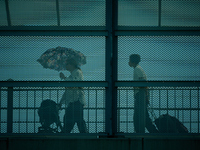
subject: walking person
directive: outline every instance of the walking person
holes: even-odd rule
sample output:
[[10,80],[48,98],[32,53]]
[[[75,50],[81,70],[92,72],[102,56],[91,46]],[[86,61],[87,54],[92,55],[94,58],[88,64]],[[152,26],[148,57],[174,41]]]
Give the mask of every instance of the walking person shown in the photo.
[[[84,93],[83,88],[79,87],[69,87],[68,89],[67,87],[60,101],[59,105],[65,104],[67,106],[65,111],[64,120],[63,118],[64,122],[63,132],[66,133],[70,133],[76,122],[80,133],[88,133],[85,121],[83,117],[83,108],[85,104],[85,97]],[[66,65],[66,70],[70,72],[72,74],[68,77],[66,77],[61,71],[60,75],[60,78],[66,81],[83,81],[83,74],[77,63],[74,59],[68,59]]]
[[[134,108],[135,106],[133,119],[134,121],[134,128],[136,133],[140,133],[144,132],[144,127],[146,127],[149,132],[152,133],[158,133],[158,131],[154,125],[153,124],[149,116],[149,114],[147,110],[147,107],[149,103],[149,96],[147,87],[143,87],[145,88],[135,88],[134,93],[134,99],[135,97],[134,104]],[[147,77],[144,71],[140,65],[139,66],[140,59],[140,55],[136,54],[131,54],[129,57],[129,66],[134,68],[134,70],[133,77],[134,81],[147,81]],[[141,119],[144,119],[144,124],[143,128],[142,128]],[[141,118],[141,116],[143,116],[146,118]]]

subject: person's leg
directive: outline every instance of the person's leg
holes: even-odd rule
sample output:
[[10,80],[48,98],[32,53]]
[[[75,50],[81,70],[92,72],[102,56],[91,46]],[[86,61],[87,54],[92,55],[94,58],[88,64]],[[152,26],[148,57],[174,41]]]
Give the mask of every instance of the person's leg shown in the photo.
[[87,129],[86,124],[83,117],[83,105],[79,102],[81,101],[77,101],[76,103],[75,101],[75,108],[76,106],[75,111],[75,120],[77,123],[78,128],[81,134],[82,133],[87,133],[88,132]]
[[134,128],[136,133],[144,133],[145,131],[145,126],[144,111],[144,103],[143,103],[141,95],[143,93],[138,92],[135,96],[134,107]]
[[64,120],[64,125],[63,129],[64,131],[62,132],[69,133],[70,133],[73,128],[73,127],[75,123],[75,118],[74,107],[73,109],[74,106],[71,102],[66,109],[65,111]]
[[146,108],[146,127],[150,134],[151,133],[158,133],[158,131],[155,126],[152,122],[151,118],[150,120],[149,114]]
[[136,106],[136,102],[135,100],[134,114],[133,118],[134,124],[134,129],[136,133],[139,133],[140,131],[139,118],[140,118],[139,115],[139,109],[137,105]]

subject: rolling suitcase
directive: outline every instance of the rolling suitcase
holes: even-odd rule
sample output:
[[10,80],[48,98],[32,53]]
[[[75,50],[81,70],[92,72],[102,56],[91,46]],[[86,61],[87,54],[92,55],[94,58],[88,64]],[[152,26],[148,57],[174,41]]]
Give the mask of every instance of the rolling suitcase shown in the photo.
[[188,129],[176,118],[172,116],[171,116],[168,114],[163,114],[165,115],[161,115],[159,118],[155,119],[155,123],[160,133],[188,133]]

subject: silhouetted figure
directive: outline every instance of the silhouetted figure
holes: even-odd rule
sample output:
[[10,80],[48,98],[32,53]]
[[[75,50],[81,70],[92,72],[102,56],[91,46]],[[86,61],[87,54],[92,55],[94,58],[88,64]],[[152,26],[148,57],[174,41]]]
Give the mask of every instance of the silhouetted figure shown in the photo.
[[[63,132],[68,133],[70,133],[76,122],[80,133],[85,133],[89,132],[87,130],[86,124],[83,117],[83,108],[85,104],[85,97],[84,93],[83,88],[77,87],[68,87],[70,88],[66,88],[65,92],[62,97],[59,105],[65,104],[67,106],[65,112],[64,119],[64,123]],[[60,78],[65,80],[66,81],[83,81],[83,74],[81,70],[74,59],[68,59],[66,65],[66,70],[70,72],[72,74],[68,77],[65,77],[63,73],[60,73]]]
[[[152,133],[158,133],[158,131],[154,125],[153,125],[148,113],[147,108],[149,102],[148,89],[144,87],[145,88],[135,88],[134,91],[134,99],[135,97],[134,106],[134,114],[133,118],[134,120],[134,124],[135,132],[138,133],[142,133],[144,132],[144,128],[145,126],[149,132]],[[134,72],[133,77],[134,81],[146,81],[147,79],[147,77],[144,71],[140,65],[139,66],[140,59],[140,55],[136,54],[133,54],[129,56],[129,66],[134,68]],[[143,124],[144,122],[144,126],[143,126],[141,122],[142,116],[146,117],[145,118]]]

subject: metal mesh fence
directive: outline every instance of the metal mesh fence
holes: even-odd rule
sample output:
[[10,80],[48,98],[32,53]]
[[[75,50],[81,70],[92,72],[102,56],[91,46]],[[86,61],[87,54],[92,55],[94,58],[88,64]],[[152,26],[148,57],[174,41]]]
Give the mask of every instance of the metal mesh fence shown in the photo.
[[119,0],[118,3],[118,25],[121,26],[152,26],[150,27],[157,26],[163,26],[168,27],[172,26],[185,27],[195,27],[200,26],[199,16],[200,12],[200,2],[197,0],[172,0],[174,1],[168,0],[139,0],[135,1],[127,0]]
[[105,8],[106,10],[105,0],[95,0],[91,1],[85,0],[84,1],[82,0],[68,1],[63,0],[59,1],[60,16],[61,22],[61,26],[75,26],[73,25],[80,26],[105,26]]
[[[90,1],[84,0],[73,0],[75,1],[67,0],[68,1],[62,0],[55,1],[49,0],[42,1],[40,0],[13,0],[9,1],[7,8],[10,10],[6,10],[6,5],[4,0],[0,0],[1,5],[0,6],[2,11],[0,12],[1,20],[0,25],[4,26],[9,24],[7,18],[7,12],[11,13],[10,14],[10,24],[14,26],[55,26],[59,25],[64,26],[105,26],[106,10],[106,0],[96,0]],[[173,26],[196,27],[200,25],[199,16],[200,11],[199,6],[199,0],[189,0],[191,1],[183,0],[172,0],[174,1],[166,0],[141,0],[137,1],[123,0],[118,0],[118,22],[119,26],[158,26],[159,24],[162,26]]]
[[118,25],[121,26],[157,26],[158,24],[158,0],[152,0],[154,1],[148,0],[140,0],[136,1],[124,0],[118,0]]
[[118,80],[133,80],[133,69],[129,67],[128,63],[129,61],[129,56],[132,54],[139,54],[141,57],[141,61],[139,64],[144,70],[147,76],[147,80],[182,80],[187,81],[196,80],[200,80],[199,76],[200,72],[199,67],[200,63],[199,59],[200,53],[200,46],[199,48],[200,40],[200,36],[125,36],[121,36],[118,40]]
[[[152,87],[150,88],[149,89],[149,94],[150,96],[148,108],[147,110],[153,124],[158,128],[158,127],[159,126],[155,125],[155,120],[161,116],[167,114],[171,116],[175,117],[186,127],[190,134],[191,133],[198,133],[200,132],[200,128],[199,123],[200,117],[199,104],[200,106],[199,99],[200,98],[199,93],[200,92],[199,88],[195,87],[187,88],[189,87]],[[135,104],[134,92],[134,88],[128,87],[120,87],[122,88],[118,88],[118,132],[130,133],[134,133],[135,131],[134,125],[134,121],[133,117],[137,106]],[[166,124],[165,128],[173,128],[169,125],[171,124]],[[145,133],[149,133],[149,132],[146,127]]]
[[[38,80],[60,80],[59,76],[59,72],[50,69],[46,69],[41,66],[37,61],[42,54],[48,49],[55,48],[59,46],[63,47],[72,48],[83,53],[86,57],[86,64],[81,67],[85,81],[105,81],[105,37],[68,37],[46,36],[0,36],[0,46],[1,53],[0,60],[0,80],[6,80],[10,78],[14,80],[18,80],[22,81],[29,80],[35,81]],[[69,75],[69,72],[63,70],[63,73]],[[87,44],[92,43],[94,44]]]
[[[85,0],[60,0],[56,1],[48,0],[10,0],[8,3],[8,9],[10,16],[10,24],[14,26],[105,26],[105,0],[95,0],[91,1]],[[0,26],[8,25],[5,2],[6,1],[2,0],[0,2],[1,3],[0,8],[2,8],[0,13],[1,19]]]
[[185,0],[177,1],[166,0],[162,0],[161,5],[161,15],[162,13],[161,21],[161,25],[164,26],[172,26],[187,27],[191,27],[200,26],[200,20],[198,19],[200,14],[200,2],[197,0],[193,0],[189,1]]
[[[58,104],[63,94],[64,94],[65,88],[22,88],[24,87],[18,88],[17,87],[13,89],[13,114],[12,127],[13,133],[39,133],[39,127],[42,127],[42,122],[40,122],[40,116],[38,112],[42,102],[48,99],[52,100]],[[83,109],[83,117],[86,123],[86,127],[89,133],[94,133],[105,132],[105,88],[100,88],[96,87],[92,88],[88,87],[84,88],[85,98],[86,103]],[[7,116],[7,88],[1,90],[1,106],[0,129],[1,133],[7,133],[7,123],[8,125]],[[64,120],[65,110],[68,106],[62,105],[62,106],[58,113],[62,126],[64,125]],[[56,130],[56,132],[61,132],[61,130],[54,121],[49,127]],[[73,129],[72,128],[71,133],[80,133],[76,122]],[[77,119],[72,117],[73,115],[73,111],[69,113],[71,117],[66,119],[70,120]],[[45,113],[50,113],[54,110],[49,111]],[[52,117],[51,114],[47,117]]]
[[1,88],[2,90],[0,93],[0,99],[1,97],[0,106],[0,118],[1,122],[0,125],[1,131],[0,129],[1,133],[6,133],[7,131],[7,117],[6,119],[7,115],[4,114],[7,114],[7,96],[8,92],[3,90],[3,89],[7,89],[3,87]]
[[[117,127],[117,132],[131,133],[135,133],[134,123],[141,120],[142,116],[138,116],[137,121],[132,118],[138,108],[135,103],[136,90],[132,87],[123,85],[124,81],[128,81],[133,80],[133,69],[128,64],[130,54],[138,54],[142,57],[140,64],[146,73],[148,81],[162,81],[169,83],[168,81],[181,81],[185,83],[189,81],[199,82],[200,78],[199,62],[200,50],[200,42],[199,29],[196,28],[200,26],[200,2],[196,0],[118,0],[114,1],[106,0],[0,0],[0,53],[0,80],[2,87],[0,87],[0,133],[38,133],[42,124],[38,112],[39,107],[44,100],[50,99],[57,103],[59,102],[65,90],[64,85],[51,87],[43,87],[35,81],[46,81],[52,85],[53,81],[61,81],[57,71],[43,68],[36,60],[48,49],[60,46],[74,49],[83,53],[86,57],[86,64],[81,67],[85,81],[91,82],[82,82],[86,103],[83,109],[83,116],[88,133],[102,133],[114,135]],[[148,115],[155,126],[155,119],[165,114],[175,117],[186,127],[189,133],[200,133],[199,85],[182,87],[174,85],[167,87],[164,86],[154,87],[156,82],[151,82],[152,85],[148,88],[150,109],[147,109]],[[58,111],[62,127],[66,122],[64,121],[65,111],[67,106],[62,105],[61,110]],[[65,130],[59,129],[57,124],[53,122],[48,129],[49,132],[68,132]],[[81,124],[75,123],[70,133],[80,133]],[[35,87],[27,85],[22,81],[33,82]],[[69,112],[71,121],[76,119],[73,113]],[[115,91],[117,87],[117,100],[113,101]],[[62,71],[65,75],[69,76],[70,72]],[[124,86],[118,86],[115,85],[118,81]],[[92,81],[105,81],[103,82],[95,82],[90,88]],[[13,86],[9,86],[13,84],[18,83],[21,85]],[[116,121],[117,116],[117,125],[111,124]],[[20,82],[14,82],[8,79],[12,79]],[[75,109],[74,104],[70,109]],[[117,106],[115,109],[115,102],[117,102]],[[146,129],[144,133],[150,132]],[[102,86],[97,83],[104,83]],[[115,75],[117,69],[117,78]],[[165,128],[170,129],[168,125]],[[168,129],[165,133],[169,133]],[[187,30],[186,34],[183,32]]]

